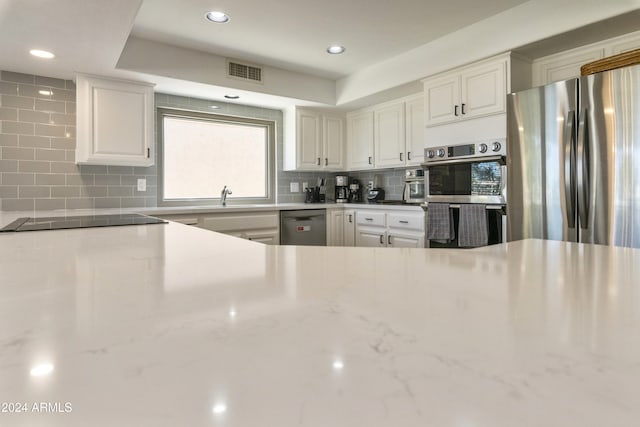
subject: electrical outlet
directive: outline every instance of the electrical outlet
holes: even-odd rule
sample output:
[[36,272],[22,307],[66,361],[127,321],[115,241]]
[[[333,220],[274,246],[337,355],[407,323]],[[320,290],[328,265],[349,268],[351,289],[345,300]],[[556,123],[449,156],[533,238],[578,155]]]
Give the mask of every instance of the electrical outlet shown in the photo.
[[303,182],[302,185],[303,191],[306,191],[308,187],[308,182]]
[[142,192],[146,191],[146,179],[144,178],[140,178],[142,179],[137,179],[137,191]]
[[368,189],[370,189],[370,190],[374,188],[374,181],[368,181]]
[[297,182],[291,182],[290,185],[290,191],[291,193],[295,193],[299,192],[299,183]]

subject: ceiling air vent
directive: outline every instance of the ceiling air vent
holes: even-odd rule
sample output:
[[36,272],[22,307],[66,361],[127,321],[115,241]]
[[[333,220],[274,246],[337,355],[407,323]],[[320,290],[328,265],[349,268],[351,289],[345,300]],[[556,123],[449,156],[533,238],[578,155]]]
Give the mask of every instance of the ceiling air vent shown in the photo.
[[255,82],[262,83],[262,69],[256,66],[245,64],[229,60],[227,62],[228,66],[227,71],[229,77]]

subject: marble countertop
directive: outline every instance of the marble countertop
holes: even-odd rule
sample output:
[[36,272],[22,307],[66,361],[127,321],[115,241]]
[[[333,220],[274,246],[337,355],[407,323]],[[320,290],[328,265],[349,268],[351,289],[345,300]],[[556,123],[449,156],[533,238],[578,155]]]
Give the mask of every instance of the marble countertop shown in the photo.
[[640,409],[640,250],[534,240],[468,250],[268,246],[176,223],[153,225],[0,234],[0,426],[128,426],[479,427],[627,427],[639,425]]

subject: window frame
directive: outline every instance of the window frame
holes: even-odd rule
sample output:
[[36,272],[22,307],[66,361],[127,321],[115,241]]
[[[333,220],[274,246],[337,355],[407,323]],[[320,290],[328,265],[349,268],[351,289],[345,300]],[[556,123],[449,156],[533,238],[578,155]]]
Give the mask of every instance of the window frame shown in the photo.
[[[164,117],[209,121],[230,124],[262,126],[266,128],[267,147],[266,160],[266,174],[265,178],[267,197],[259,197],[231,198],[227,199],[229,204],[275,204],[276,195],[276,122],[271,120],[220,114],[173,108],[157,107],[157,180],[157,205],[166,207],[175,206],[205,206],[221,203],[221,197],[205,198],[165,199],[164,195]],[[230,185],[232,191],[234,186]]]

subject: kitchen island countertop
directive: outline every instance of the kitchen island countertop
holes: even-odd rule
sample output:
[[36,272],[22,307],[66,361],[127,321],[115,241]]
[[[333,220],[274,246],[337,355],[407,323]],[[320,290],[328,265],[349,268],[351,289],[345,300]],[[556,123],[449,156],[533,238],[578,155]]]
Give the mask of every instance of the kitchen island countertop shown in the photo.
[[123,213],[138,213],[152,216],[191,215],[195,214],[202,215],[210,214],[289,210],[312,209],[373,209],[422,211],[421,205],[409,204],[400,204],[394,205],[390,204],[346,203],[329,203],[286,203],[264,204],[228,204],[227,206],[217,205],[187,206],[159,207],[133,208],[74,209],[64,210],[42,210],[20,211],[0,211],[0,228],[21,217],[32,217],[36,218],[47,217],[97,215],[103,215]]
[[0,426],[295,426],[494,427],[533,426],[628,427],[637,425],[640,414],[640,250],[536,240],[528,240],[473,250],[269,246],[175,223],[152,225],[0,234],[0,403]]

